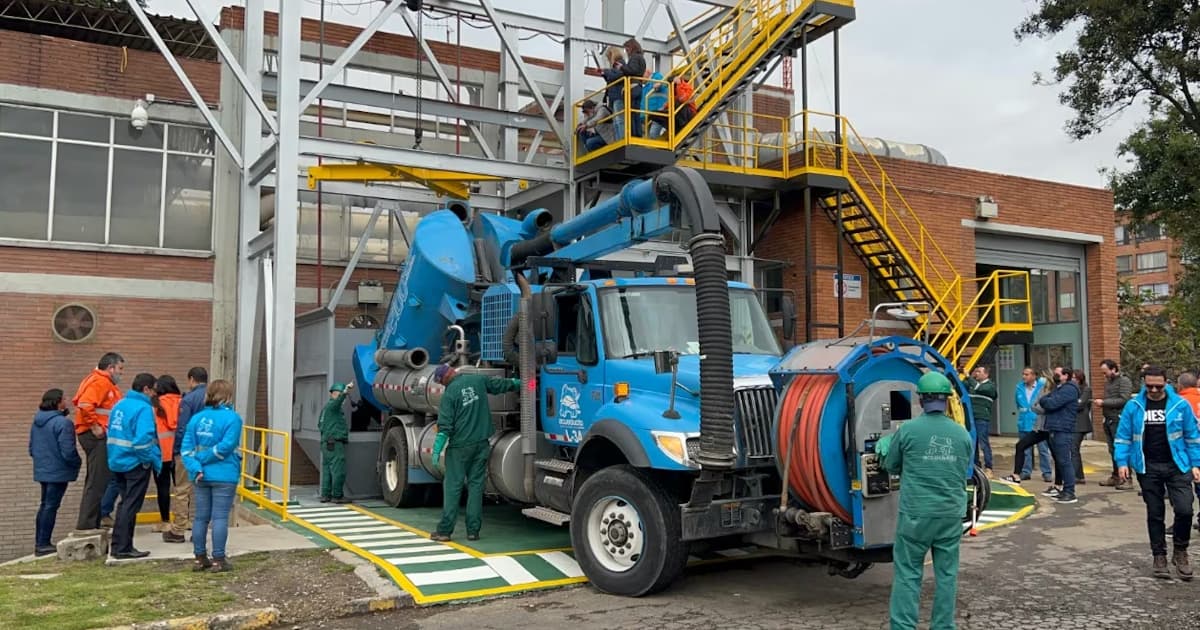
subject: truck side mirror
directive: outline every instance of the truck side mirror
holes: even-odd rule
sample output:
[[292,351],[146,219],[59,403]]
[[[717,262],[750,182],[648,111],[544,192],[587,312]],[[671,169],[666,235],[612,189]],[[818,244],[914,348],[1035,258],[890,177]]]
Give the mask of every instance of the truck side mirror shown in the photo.
[[543,364],[547,365],[556,363],[558,358],[557,343],[555,340],[548,340],[537,342],[535,346],[542,360]]
[[656,374],[662,374],[672,372],[673,352],[669,350],[658,350],[653,353],[654,366]]
[[790,340],[794,339],[796,326],[797,322],[796,307],[793,296],[788,293],[781,302],[782,316],[782,332],[784,338]]

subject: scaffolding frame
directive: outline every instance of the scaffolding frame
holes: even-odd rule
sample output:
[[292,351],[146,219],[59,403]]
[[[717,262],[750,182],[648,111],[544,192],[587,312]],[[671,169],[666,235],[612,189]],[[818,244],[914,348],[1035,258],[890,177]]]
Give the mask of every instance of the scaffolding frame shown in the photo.
[[[308,182],[300,170],[301,155],[333,160],[360,161],[492,176],[504,179],[495,194],[471,195],[476,207],[504,212],[559,195],[565,219],[613,190],[576,181],[572,159],[558,165],[533,162],[545,137],[555,139],[569,157],[575,134],[554,116],[559,105],[577,102],[583,94],[588,45],[621,45],[632,36],[638,38],[647,54],[662,61],[707,33],[739,0],[688,0],[710,9],[687,25],[680,20],[679,0],[649,0],[646,14],[634,32],[625,31],[625,0],[601,0],[603,23],[599,28],[586,25],[582,2],[563,0],[563,21],[525,12],[497,10],[490,0],[423,0],[422,10],[486,20],[500,41],[501,64],[497,98],[482,103],[462,102],[449,74],[404,1],[364,5],[363,10],[376,12],[367,26],[346,47],[322,46],[336,56],[330,65],[322,53],[323,76],[316,82],[301,77],[302,60],[313,59],[312,43],[301,41],[302,2],[279,2],[278,30],[270,47],[262,29],[266,15],[264,0],[245,0],[245,18],[239,46],[230,46],[196,0],[185,1],[207,32],[221,62],[236,79],[240,93],[221,97],[241,101],[237,135],[228,132],[201,97],[168,43],[159,35],[149,14],[134,0],[124,2],[153,42],[205,118],[240,178],[237,251],[236,408],[248,419],[253,416],[259,349],[265,337],[268,387],[268,425],[276,441],[293,430],[299,195]],[[427,99],[435,115],[451,113],[464,123],[480,155],[466,155],[302,135],[301,116],[323,97],[369,105],[387,97],[393,109],[410,111],[419,104],[410,96],[332,84],[340,72],[356,62],[368,42],[398,13],[416,40],[424,63],[448,96],[448,100]],[[562,71],[528,64],[520,53],[519,30],[562,37]],[[324,191],[402,201],[431,202],[430,191],[341,182],[324,186]],[[752,227],[745,201],[735,216],[726,219],[743,255]],[[670,38],[661,41],[644,36],[662,11],[675,29]],[[264,186],[274,189],[272,224],[261,230],[260,203]],[[519,104],[522,89],[534,98],[536,113],[521,110]],[[268,467],[267,478],[277,485],[286,472],[275,462]],[[530,130],[535,134],[522,156],[518,134]],[[753,261],[745,259],[741,273],[753,273]],[[453,78],[462,84],[462,67],[457,67]],[[558,86],[547,99],[547,86]]]

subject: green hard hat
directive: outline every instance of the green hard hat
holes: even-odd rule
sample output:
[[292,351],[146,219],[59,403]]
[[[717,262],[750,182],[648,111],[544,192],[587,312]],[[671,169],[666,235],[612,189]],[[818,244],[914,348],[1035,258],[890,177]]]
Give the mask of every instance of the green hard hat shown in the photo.
[[918,393],[923,394],[939,394],[950,395],[952,392],[952,386],[948,378],[941,373],[930,371],[921,376],[917,384]]
[[337,382],[332,385],[329,391],[332,392],[336,392],[341,393],[346,391],[347,386],[345,383]]

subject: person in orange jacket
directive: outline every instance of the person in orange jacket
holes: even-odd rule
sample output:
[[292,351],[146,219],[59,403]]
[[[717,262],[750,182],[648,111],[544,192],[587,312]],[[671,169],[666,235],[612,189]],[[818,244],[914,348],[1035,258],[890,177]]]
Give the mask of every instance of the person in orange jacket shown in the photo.
[[74,421],[76,438],[86,457],[86,476],[76,526],[77,530],[92,530],[101,528],[101,504],[111,476],[107,463],[107,448],[106,444],[109,413],[122,397],[118,384],[123,372],[125,360],[121,355],[110,351],[102,356],[95,369],[84,378],[72,400],[72,404],[77,410]]
[[[1177,380],[1177,393],[1189,403],[1190,403],[1197,418],[1200,418],[1200,389],[1198,389],[1198,378],[1196,373],[1188,371],[1180,374]],[[1200,483],[1195,483],[1194,490],[1197,497],[1200,500]],[[1198,514],[1194,528],[1200,533],[1200,514]]]
[[157,500],[161,521],[155,528],[155,532],[162,532],[164,542],[179,543],[187,542],[184,535],[171,532],[171,500],[174,475],[173,449],[175,440],[182,394],[174,377],[170,375],[161,375],[155,383],[155,395],[152,401],[155,412],[156,427],[163,463],[162,469],[155,477]]

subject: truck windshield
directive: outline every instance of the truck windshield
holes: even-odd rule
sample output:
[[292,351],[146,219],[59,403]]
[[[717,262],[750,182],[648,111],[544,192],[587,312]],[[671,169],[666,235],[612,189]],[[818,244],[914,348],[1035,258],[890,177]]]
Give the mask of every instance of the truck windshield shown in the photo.
[[[682,354],[699,354],[699,344],[696,297],[693,286],[637,286],[600,290],[598,295],[601,318],[608,358],[615,359],[645,356],[660,350],[674,350]],[[733,349],[734,353],[780,355],[780,347],[754,292],[747,289],[730,289],[730,297]]]

